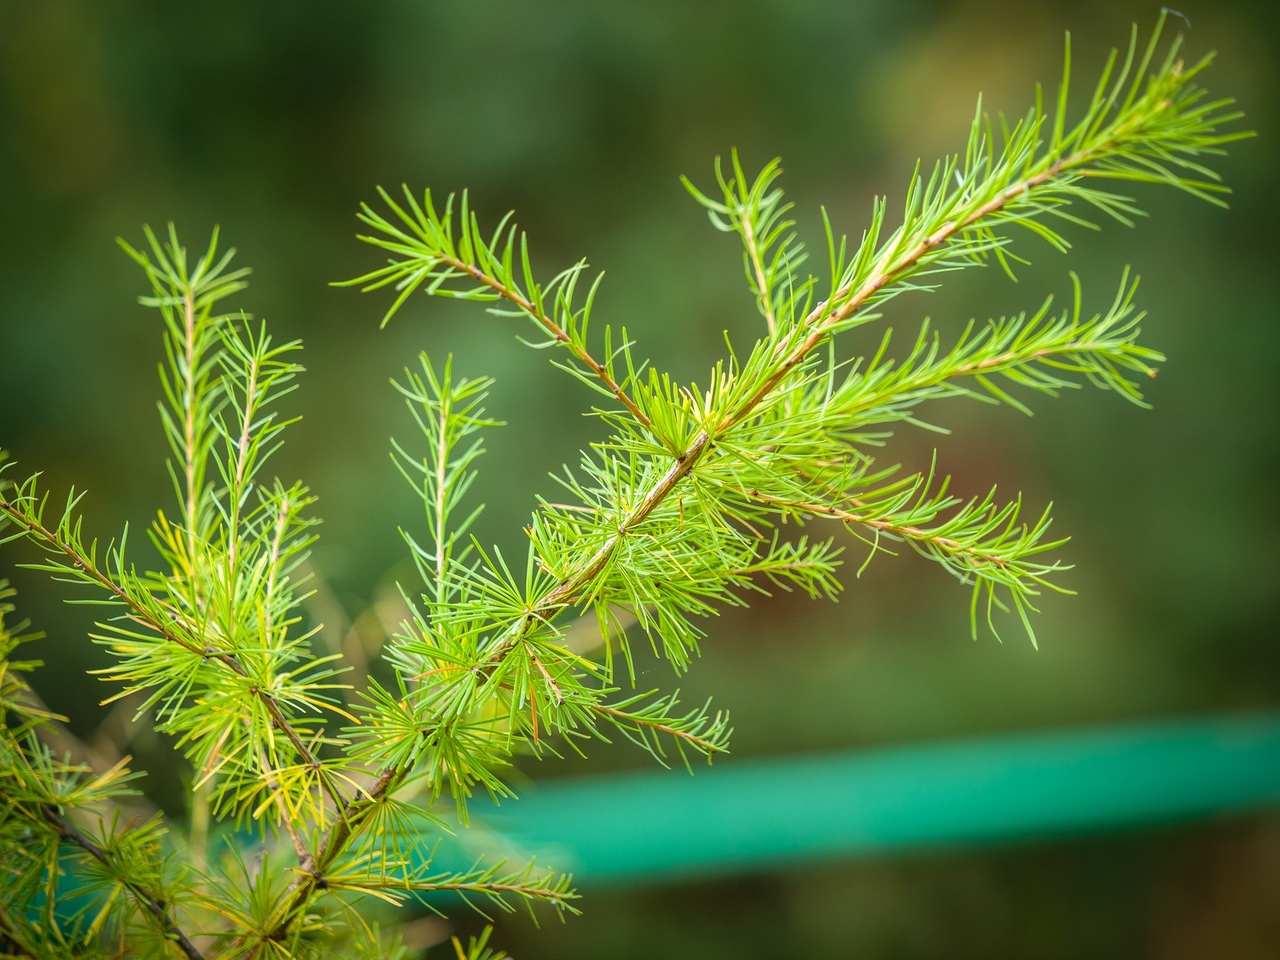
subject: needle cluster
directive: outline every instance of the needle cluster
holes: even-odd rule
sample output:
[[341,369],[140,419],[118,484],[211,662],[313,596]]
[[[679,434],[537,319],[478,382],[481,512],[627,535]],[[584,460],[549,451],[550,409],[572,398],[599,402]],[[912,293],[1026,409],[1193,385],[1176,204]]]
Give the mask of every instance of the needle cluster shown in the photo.
[[[936,463],[915,473],[879,463],[877,453],[898,426],[929,426],[928,404],[958,398],[1016,407],[1087,383],[1142,405],[1141,385],[1164,357],[1140,343],[1135,281],[1125,272],[1107,306],[1089,313],[1077,279],[1070,302],[970,325],[948,342],[925,320],[901,352],[887,331],[872,356],[840,360],[835,338],[876,321],[886,300],[936,285],[943,274],[994,261],[1010,272],[1025,254],[1015,243],[1025,233],[1065,252],[1068,230],[1101,218],[1130,224],[1141,210],[1121,189],[1134,182],[1168,185],[1217,204],[1226,190],[1206,163],[1240,134],[1220,129],[1238,115],[1194,84],[1209,60],[1184,65],[1177,39],[1160,55],[1160,32],[1112,57],[1076,120],[1069,117],[1069,53],[1052,111],[1041,100],[1014,122],[977,115],[963,151],[911,176],[896,226],[882,198],[857,242],[837,235],[826,216],[824,272],[811,275],[773,162],[752,177],[735,153],[707,192],[685,182],[717,230],[737,236],[763,333],[746,353],[730,352],[700,383],[682,384],[643,361],[629,333],[592,320],[602,279],[582,261],[539,281],[527,238],[508,217],[484,231],[467,197],[384,193],[359,215],[386,263],[348,283],[395,293],[384,322],[415,292],[474,301],[532,324],[532,345],[593,391],[603,437],[561,474],[528,523],[525,555],[510,558],[471,535],[479,507],[468,498],[489,433],[502,425],[484,410],[490,382],[421,356],[397,384],[420,435],[393,445],[394,460],[424,510],[403,532],[421,583],[402,587],[410,614],[384,649],[384,667],[358,696],[347,691],[339,657],[317,655],[305,611],[315,519],[307,487],[273,478],[265,469],[291,421],[283,407],[299,376],[298,343],[276,343],[264,324],[222,306],[247,283],[213,241],[191,259],[173,232],[126,251],[146,273],[164,334],[161,416],[176,500],[147,529],[161,566],[140,572],[129,558],[128,531],[104,547],[83,534],[79,492],[54,502],[36,475],[0,486],[0,542],[25,541],[40,552],[31,565],[80,588],[105,610],[93,638],[114,657],[102,676],[174,740],[192,774],[194,823],[206,814],[227,827],[217,838],[130,813],[135,780],[125,765],[97,771],[54,752],[59,719],[43,709],[24,678],[35,663],[12,658],[22,638],[0,626],[0,944],[13,957],[406,957],[406,947],[373,921],[411,900],[437,910],[449,895],[482,909],[541,904],[558,913],[576,912],[570,878],[535,865],[485,861],[459,872],[433,867],[436,801],[448,793],[461,828],[475,793],[511,797],[504,771],[517,754],[537,755],[622,736],[663,762],[713,758],[729,749],[728,715],[668,691],[636,691],[632,646],[643,642],[683,673],[697,654],[709,615],[779,589],[834,599],[849,532],[871,547],[863,562],[901,543],[938,564],[970,590],[973,632],[1010,612],[1032,638],[1036,598],[1065,588],[1048,510],[1026,518],[1020,499],[956,495]],[[457,955],[493,957],[487,933]]]

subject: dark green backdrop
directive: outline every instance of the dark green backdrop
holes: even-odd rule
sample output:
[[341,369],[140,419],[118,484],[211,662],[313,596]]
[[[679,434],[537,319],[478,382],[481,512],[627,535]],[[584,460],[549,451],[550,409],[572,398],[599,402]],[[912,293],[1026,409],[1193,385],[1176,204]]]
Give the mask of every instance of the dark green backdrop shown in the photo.
[[[132,302],[144,285],[112,241],[173,218],[193,247],[216,222],[256,275],[244,304],[282,335],[304,338],[309,372],[293,404],[304,416],[275,467],[314,486],[325,522],[316,562],[328,579],[330,641],[378,633],[370,597],[388,612],[388,584],[404,553],[395,528],[417,518],[387,459],[388,437],[410,429],[388,382],[422,348],[499,379],[489,409],[512,425],[492,440],[478,492],[489,505],[479,535],[511,547],[545,477],[593,435],[586,392],[514,341],[515,328],[468,305],[413,301],[386,332],[376,330],[384,302],[326,286],[374,262],[353,240],[355,207],[378,184],[468,188],[489,217],[516,207],[545,269],[585,256],[609,272],[600,306],[660,365],[693,378],[720,355],[722,330],[746,337],[758,319],[742,286],[736,246],[711,230],[677,183],[681,172],[707,184],[712,156],[737,145],[751,166],[781,154],[807,237],[817,241],[818,204],[856,235],[876,191],[899,195],[914,161],[957,148],[978,91],[991,107],[1022,111],[1035,80],[1057,77],[1062,30],[1073,31],[1082,80],[1135,20],[1145,29],[1158,12],[1151,4],[789,0],[603,3],[575,0],[185,3],[0,0],[0,442],[28,469],[45,469],[52,486],[87,485],[90,527],[107,537],[129,519],[140,529],[169,494],[154,400],[160,347],[156,318]],[[992,270],[958,278],[941,294],[898,301],[892,319],[911,327],[926,311],[945,324],[1036,305],[1077,269],[1094,304],[1108,300],[1126,262],[1142,275],[1148,342],[1170,354],[1144,412],[1097,392],[1036,404],[1036,417],[961,405],[934,414],[954,435],[904,435],[891,456],[924,464],[934,446],[961,491],[1022,490],[1033,508],[1053,499],[1080,597],[1046,601],[1037,653],[1011,628],[1004,643],[967,639],[967,593],[918,558],[879,558],[836,607],[787,597],[712,622],[704,659],[681,685],[694,698],[712,693],[735,714],[735,757],[1279,704],[1276,496],[1278,307],[1276,14],[1271,3],[1213,2],[1188,7],[1190,52],[1221,51],[1207,85],[1238,98],[1259,135],[1221,165],[1237,193],[1228,213],[1164,192],[1141,193],[1153,216],[1133,231],[1080,232],[1070,261],[1041,248],[1015,287]],[[592,895],[585,918],[537,934],[518,921],[501,934],[519,957],[1246,957],[1270,955],[1280,933],[1280,820],[1262,817],[1151,833],[752,876],[730,882]],[[82,672],[100,661],[84,637],[88,618],[36,575],[14,570],[21,548],[0,555],[0,572],[19,584],[23,611],[50,633],[40,691],[87,736],[101,723],[103,687]],[[157,797],[168,803],[177,780],[162,746],[140,735],[129,748],[154,765]],[[529,768],[538,777],[586,770],[580,762]],[[640,762],[631,752],[607,752],[594,769]],[[667,668],[654,665],[643,681],[669,684]]]

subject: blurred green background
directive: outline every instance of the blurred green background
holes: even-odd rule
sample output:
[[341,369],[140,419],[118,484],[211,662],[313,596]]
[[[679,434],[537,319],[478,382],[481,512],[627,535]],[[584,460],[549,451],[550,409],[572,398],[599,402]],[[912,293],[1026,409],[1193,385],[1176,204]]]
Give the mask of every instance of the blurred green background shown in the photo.
[[[274,468],[315,488],[325,525],[315,560],[328,585],[317,606],[330,643],[351,650],[376,643],[405,554],[395,529],[418,522],[413,498],[388,461],[388,436],[412,437],[409,419],[387,382],[422,350],[498,380],[488,409],[511,425],[492,437],[477,490],[488,506],[478,535],[515,551],[536,491],[596,433],[588,393],[513,339],[522,329],[471,306],[414,299],[386,331],[376,329],[387,300],[328,287],[377,261],[353,240],[355,207],[379,184],[470,190],[487,218],[515,207],[546,274],[584,255],[609,272],[597,315],[627,327],[657,365],[696,378],[723,352],[722,330],[742,341],[760,323],[742,283],[737,246],[711,229],[676,180],[682,172],[706,186],[713,157],[736,145],[753,168],[781,154],[806,238],[817,247],[820,204],[856,236],[876,192],[900,197],[914,161],[958,149],[978,91],[991,108],[1022,112],[1036,80],[1056,81],[1063,30],[1072,30],[1082,85],[1134,22],[1147,29],[1159,10],[1151,4],[792,0],[609,3],[569,0],[183,2],[0,0],[0,441],[27,470],[44,469],[52,487],[88,486],[89,528],[106,538],[129,519],[140,530],[170,494],[156,409],[157,318],[133,302],[144,282],[112,242],[173,219],[193,248],[216,222],[256,275],[241,304],[305,346],[306,380],[289,403],[303,417]],[[1079,271],[1089,304],[1109,302],[1125,263],[1142,275],[1147,342],[1170,355],[1143,411],[1095,391],[1035,402],[1036,417],[971,404],[933,411],[953,435],[903,434],[887,458],[924,466],[934,446],[960,492],[1021,491],[1035,510],[1052,499],[1080,597],[1045,601],[1037,653],[1011,625],[1003,642],[968,639],[967,592],[917,557],[879,557],[836,606],[785,596],[712,621],[703,659],[680,685],[693,700],[711,694],[735,716],[734,758],[1280,705],[1276,398],[1274,370],[1280,347],[1277,205],[1277,12],[1274,3],[1233,0],[1187,6],[1189,53],[1220,52],[1206,85],[1238,99],[1258,134],[1220,165],[1237,194],[1228,212],[1164,191],[1140,191],[1151,218],[1132,230],[1077,231],[1069,259],[1026,242],[1035,262],[1015,286],[992,269],[953,278],[940,293],[895,301],[890,320],[909,331],[927,311],[944,325],[1035,306]],[[1133,834],[810,868],[659,888],[592,892],[583,918],[536,931],[522,919],[505,923],[500,941],[519,957],[1265,957],[1280,943],[1280,816],[1258,816]],[[15,569],[22,547],[0,554],[0,574],[16,581],[22,611],[51,634],[37,688],[83,737],[102,736],[104,687],[82,672],[102,660],[84,638],[89,616],[38,575]],[[178,779],[163,746],[136,729],[128,749],[152,767],[157,798],[169,803]],[[592,760],[527,766],[538,778],[642,764],[636,752],[608,750]],[[641,683],[673,685],[666,666],[644,664]]]

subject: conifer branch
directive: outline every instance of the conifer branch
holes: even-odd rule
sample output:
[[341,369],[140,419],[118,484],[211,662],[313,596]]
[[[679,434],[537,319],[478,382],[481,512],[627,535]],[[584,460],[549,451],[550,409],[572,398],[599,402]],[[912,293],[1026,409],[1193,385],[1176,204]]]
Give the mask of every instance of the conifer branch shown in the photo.
[[[420,819],[448,788],[464,826],[472,794],[513,795],[502,774],[517,749],[539,755],[619,732],[665,764],[671,751],[711,759],[729,748],[729,715],[655,692],[619,698],[614,649],[622,651],[635,690],[631,644],[640,633],[681,672],[698,651],[701,618],[775,588],[834,597],[841,551],[835,540],[783,535],[782,524],[836,519],[872,545],[903,541],[973,588],[971,620],[1011,607],[1035,643],[1029,612],[1067,566],[1049,556],[1049,514],[1024,522],[1020,499],[956,498],[933,469],[902,475],[872,458],[895,424],[926,426],[924,405],[959,396],[1027,410],[1024,393],[1051,395],[1087,382],[1142,405],[1141,383],[1164,357],[1141,344],[1128,274],[1110,308],[1085,319],[1078,282],[1072,306],[972,324],[948,347],[926,320],[901,359],[891,358],[888,333],[873,357],[838,363],[831,339],[876,319],[888,298],[930,288],[932,276],[993,260],[1011,271],[1016,227],[1065,250],[1061,224],[1084,224],[1073,203],[1128,224],[1139,212],[1132,200],[1098,186],[1107,180],[1167,184],[1216,203],[1225,189],[1202,161],[1244,134],[1222,132],[1230,101],[1208,102],[1192,82],[1209,60],[1185,68],[1176,40],[1163,60],[1155,57],[1163,17],[1149,46],[1112,57],[1080,120],[1067,124],[1067,69],[1053,115],[1036,106],[997,138],[980,112],[963,152],[912,178],[901,225],[888,230],[886,201],[876,199],[869,227],[855,246],[827,229],[829,278],[809,276],[774,161],[751,179],[737,157],[715,169],[718,195],[685,184],[718,229],[741,239],[744,276],[766,333],[745,355],[731,351],[702,384],[680,384],[636,359],[629,336],[604,327],[600,352],[588,334],[600,277],[578,290],[588,266],[580,261],[543,284],[534,279],[527,238],[506,218],[484,235],[465,195],[436,209],[429,193],[358,214],[389,262],[350,283],[398,291],[384,324],[414,291],[485,302],[498,314],[526,316],[541,333],[533,347],[568,350],[561,367],[607,399],[594,411],[611,432],[556,478],[568,495],[540,500],[529,524],[524,570],[469,535],[480,508],[463,508],[481,454],[488,378],[464,379],[423,359],[397,386],[422,432],[422,452],[393,441],[393,460],[422,501],[427,537],[402,531],[425,589],[403,595],[408,612],[383,649],[392,680],[371,679],[348,715],[335,704],[335,657],[315,657],[301,623],[313,500],[305,487],[261,480],[286,426],[274,404],[295,387],[297,343],[274,344],[263,325],[213,309],[245,283],[215,245],[191,262],[173,232],[129,253],[145,270],[165,326],[162,413],[178,519],[159,514],[149,533],[168,571],[139,574],[125,560],[126,542],[86,543],[74,490],[55,525],[44,520],[48,500],[35,477],[0,489],[0,542],[31,540],[53,578],[106,591],[96,602],[124,609],[90,635],[118,660],[105,674],[136,693],[209,787],[206,811],[243,822],[265,816],[272,827],[254,865],[233,849],[222,862],[227,881],[174,879],[158,821],[87,833],[72,824],[72,811],[109,809],[131,775],[122,765],[95,776],[56,758],[35,733],[48,719],[20,681],[0,589],[0,760],[5,810],[34,849],[0,838],[24,862],[17,917],[40,901],[41,926],[23,927],[0,903],[0,937],[32,955],[82,943],[88,956],[120,930],[153,956],[175,945],[191,960],[199,954],[174,921],[176,906],[192,898],[214,921],[208,934],[224,953],[382,955],[377,930],[360,926],[353,893],[397,904],[446,890],[509,910],[516,900],[576,913],[571,878],[530,865],[432,873]],[[49,891],[62,844],[76,850],[91,904],[64,921]],[[603,652],[585,651],[562,622],[569,609],[596,615]],[[281,825],[297,858],[297,869],[276,869]],[[321,723],[329,710],[353,724],[334,735]],[[489,957],[486,933],[464,955]]]
[[[646,428],[652,424],[614,376],[612,355],[604,363],[595,359],[585,343],[590,313],[600,278],[593,283],[584,307],[574,308],[575,283],[587,265],[584,260],[558,275],[544,288],[533,277],[526,234],[519,233],[520,274],[515,273],[516,227],[503,218],[487,244],[464,191],[459,210],[460,236],[454,237],[453,217],[454,197],[449,195],[443,213],[436,212],[429,190],[420,204],[406,186],[403,190],[408,211],[395,202],[387,191],[379,187],[380,197],[409,232],[403,230],[364,203],[359,218],[383,236],[362,235],[359,239],[402,256],[387,266],[335,286],[360,285],[363,293],[393,284],[400,293],[383,318],[384,326],[410,295],[426,282],[429,294],[475,300],[506,300],[545,331],[553,345],[565,346],[615,400]],[[458,277],[468,277],[480,286],[453,290],[445,284]],[[545,309],[549,299],[563,323]]]
[[559,913],[578,913],[573,903],[579,896],[571,889],[571,878],[551,872],[536,873],[536,864],[532,862],[518,869],[503,873],[504,861],[488,867],[477,867],[461,872],[430,873],[393,878],[377,873],[362,873],[357,869],[339,873],[327,879],[326,889],[380,895],[399,903],[408,895],[424,896],[429,894],[450,892],[465,896],[475,895],[509,913],[514,909],[508,898],[516,897],[526,902],[542,902],[550,905]]
[[[0,515],[12,521],[21,533],[0,539],[0,544],[22,536],[69,562],[37,567],[69,580],[89,583],[105,590],[129,610],[129,618],[203,661],[219,663],[244,681],[250,677],[236,655],[192,639],[201,635],[197,625],[186,623],[179,611],[138,589],[130,590],[100,568],[96,561],[94,548],[85,549],[79,537],[80,522],[72,514],[82,495],[71,494],[56,531],[45,527],[41,518],[45,501],[37,497],[34,476],[18,488],[14,499],[7,498],[0,486]],[[250,691],[262,704],[274,729],[283,735],[306,764],[315,771],[336,809],[340,809],[345,801],[339,788],[333,783],[319,760],[287,717],[276,698],[268,691],[254,685]],[[115,554],[117,566],[123,574],[123,548],[113,548],[109,552]],[[177,625],[183,626],[190,636],[174,630]]]
[[[1065,128],[1066,74],[1048,147],[1041,138],[1048,119],[1037,110],[1014,127],[998,155],[981,120],[977,121],[964,155],[939,166],[927,183],[917,178],[910,191],[905,222],[883,243],[878,242],[885,206],[878,201],[874,221],[852,261],[845,262],[841,248],[832,243],[833,289],[829,296],[760,344],[732,382],[726,377],[718,402],[699,415],[702,425],[687,442],[675,446],[667,435],[664,443],[677,451],[665,471],[641,494],[604,542],[531,602],[523,618],[491,646],[485,662],[496,665],[534,629],[571,605],[592,601],[600,577],[628,537],[656,512],[720,441],[759,414],[821,344],[840,331],[871,318],[870,307],[911,287],[908,280],[919,273],[958,268],[994,253],[1004,264],[1009,236],[995,232],[1004,224],[1024,226],[1062,248],[1067,241],[1042,222],[1050,217],[1078,219],[1061,209],[1073,199],[1084,200],[1121,219],[1135,210],[1127,200],[1082,183],[1087,176],[1168,183],[1211,200],[1220,189],[1211,173],[1187,158],[1216,151],[1239,134],[1218,134],[1217,127],[1237,116],[1223,112],[1224,102],[1200,105],[1201,93],[1188,82],[1208,64],[1206,60],[1187,71],[1177,59],[1177,41],[1153,77],[1145,77],[1159,37],[1159,27],[1134,70],[1136,43],[1114,81],[1108,67],[1085,116],[1070,132]],[[439,256],[438,235],[448,235],[447,220],[435,216],[428,200],[419,219],[434,231],[428,239],[414,238],[367,211],[362,218],[393,238],[362,238],[402,257],[362,279],[370,288],[400,278],[403,298],[428,276],[411,273]],[[471,227],[466,242],[477,262],[511,263],[514,242],[485,247],[478,228]],[[1048,354],[990,359],[951,375],[973,374],[1041,359]],[[426,289],[437,294],[452,274],[441,271]],[[736,175],[731,188],[749,193]],[[759,180],[767,184],[774,172],[768,170]],[[1180,164],[1190,175],[1172,172]]]
[[93,551],[85,551],[78,539],[78,526],[71,528],[71,512],[83,494],[77,496],[73,490],[68,498],[68,507],[56,533],[43,525],[41,518],[44,501],[37,502],[33,478],[19,490],[14,501],[6,498],[0,486],[0,513],[21,530],[20,534],[7,536],[1,543],[22,537],[31,540],[55,555],[59,554],[70,562],[70,568],[60,564],[53,572],[66,574],[104,589],[118,602],[128,608],[133,620],[154,631],[166,640],[202,658],[216,656],[216,651],[198,644],[174,631],[128,591],[98,567]]
[[23,932],[8,916],[9,911],[4,904],[0,902],[0,945],[6,952],[5,957],[28,958],[32,960],[41,960],[36,948],[27,944]]
[[124,875],[109,853],[80,831],[51,805],[43,804],[40,809],[42,815],[59,833],[62,839],[75,845],[119,878],[119,882],[126,887],[135,899],[154,919],[169,940],[191,960],[204,960],[201,953],[173,919],[163,898]]
[[708,758],[728,752],[731,729],[728,724],[728,716],[722,712],[710,713],[710,700],[700,708],[682,715],[674,715],[674,708],[679,704],[677,691],[646,706],[641,702],[653,694],[643,694],[612,705],[597,704],[592,709],[665,766],[661,735],[671,738],[686,768],[690,766],[685,751],[686,747]]
[[731,152],[731,175],[726,177],[719,159],[715,162],[715,175],[724,200],[715,200],[702,192],[685,176],[681,181],[694,199],[707,209],[710,221],[719,231],[740,233],[744,248],[744,273],[765,322],[768,336],[776,336],[780,323],[791,321],[797,308],[809,295],[814,282],[802,280],[799,272],[807,257],[793,230],[796,221],[786,218],[793,205],[785,201],[783,191],[772,186],[781,171],[780,160],[770,161],[753,181],[745,173],[738,152]]
[[[750,183],[735,155],[732,176],[718,174],[724,202],[692,190],[719,228],[742,234],[746,277],[766,322],[767,335],[747,357],[714,369],[708,389],[677,387],[651,371],[644,382],[627,340],[603,362],[568,368],[580,379],[592,373],[624,410],[604,414],[617,433],[583,464],[589,483],[568,475],[564,483],[583,503],[543,504],[530,529],[531,559],[522,588],[500,556],[485,556],[454,574],[459,600],[435,604],[388,653],[403,676],[433,676],[433,685],[396,702],[389,692],[370,708],[370,723],[384,724],[382,783],[390,790],[423,758],[422,737],[450,737],[467,713],[498,698],[536,746],[540,720],[566,734],[611,710],[584,687],[552,621],[569,607],[594,606],[604,622],[612,605],[631,611],[680,666],[698,634],[685,618],[726,601],[752,571],[769,571],[816,592],[829,592],[830,544],[814,544],[805,557],[754,560],[771,517],[798,515],[835,517],[908,542],[982,589],[1007,588],[1029,631],[1027,599],[1062,565],[1029,560],[1043,549],[1047,517],[1031,528],[1017,524],[1018,508],[974,500],[940,524],[935,518],[959,503],[918,477],[877,489],[884,478],[857,449],[871,424],[914,419],[913,409],[926,400],[965,395],[1023,406],[992,378],[1048,393],[1074,384],[1062,374],[1075,373],[1138,402],[1141,395],[1125,373],[1150,373],[1160,354],[1138,346],[1128,284],[1111,313],[1084,323],[1076,311],[1051,322],[1046,311],[994,323],[943,353],[924,330],[909,358],[895,368],[879,356],[840,386],[814,362],[817,348],[839,333],[875,319],[876,304],[922,285],[917,278],[994,259],[1009,270],[1012,227],[1022,227],[1062,250],[1068,245],[1051,221],[1082,222],[1067,206],[1081,201],[1124,223],[1138,212],[1130,200],[1091,185],[1102,178],[1167,183],[1214,202],[1222,187],[1196,159],[1242,135],[1217,131],[1235,116],[1189,83],[1209,61],[1184,69],[1175,43],[1162,63],[1153,60],[1159,28],[1144,53],[1133,43],[1123,67],[1108,66],[1081,121],[1068,129],[1066,70],[1054,118],[1036,108],[997,143],[980,114],[964,152],[911,182],[903,224],[882,239],[887,206],[878,199],[870,226],[852,254],[830,235],[831,292],[815,303],[816,280],[796,276],[803,257],[770,165]],[[361,239],[391,254],[387,265],[352,281],[369,290],[393,284],[399,292],[388,317],[415,291],[476,300],[505,299],[550,331],[528,264],[528,244],[505,219],[487,242],[463,196],[461,229],[454,235],[452,196],[438,214],[428,192],[420,206],[406,190],[410,213],[382,194],[398,224],[364,206],[359,216],[378,233]],[[581,264],[558,276],[557,316],[570,318],[548,342],[568,345],[584,364],[586,307],[576,310],[570,293]],[[700,735],[646,713],[624,719],[629,732],[676,734],[676,743],[696,744]],[[455,788],[480,778],[483,747],[475,758],[455,757]],[[519,293],[516,259],[521,260],[530,297]],[[333,825],[335,847],[347,843],[346,827]],[[624,380],[611,373],[616,361],[629,372]]]
[[598,378],[610,394],[631,413],[636,420],[647,427],[651,426],[647,416],[628,395],[606,366],[597,360],[574,338],[536,305],[523,296],[519,291],[484,273],[476,266],[449,258],[443,258],[446,264],[465,273],[494,291],[544,327],[555,341],[563,345]]
[[162,420],[170,446],[182,465],[182,478],[174,477],[188,543],[188,556],[194,556],[198,540],[207,532],[209,491],[205,476],[214,438],[213,423],[224,401],[218,389],[216,350],[227,316],[213,313],[215,304],[247,287],[248,269],[227,270],[235,252],[233,247],[219,258],[217,251],[219,232],[215,227],[207,251],[189,266],[187,252],[178,241],[175,228],[169,224],[167,244],[163,244],[150,228],[144,228],[147,249],[139,251],[120,239],[120,246],[145,272],[152,285],[153,295],[139,298],[142,304],[159,309],[165,322],[165,349],[168,365],[160,370],[166,403],[160,405]]
[[[35,892],[50,896],[45,886],[59,873],[57,845],[67,843],[105,869],[104,884],[121,889],[152,918],[164,937],[193,959],[200,955],[173,918],[167,898],[138,874],[153,868],[136,856],[153,844],[159,827],[155,820],[135,829],[131,825],[97,840],[73,824],[66,811],[77,808],[106,806],[130,792],[126,784],[137,777],[126,769],[127,758],[110,769],[87,777],[88,768],[57,760],[35,734],[57,719],[42,708],[20,675],[38,666],[38,662],[9,660],[14,649],[34,636],[16,636],[3,620],[12,607],[3,601],[13,593],[0,581],[0,777],[4,783],[4,802],[0,809],[0,858],[7,881],[23,878],[5,889],[6,906],[14,906],[20,915]],[[46,923],[30,930],[44,939],[61,935],[52,923]],[[96,928],[105,918],[111,903],[109,898],[90,928]],[[11,930],[15,942],[22,939],[20,930]],[[20,859],[38,867],[24,869]]]
[[771,336],[776,334],[778,322],[772,305],[759,238],[755,234],[752,224],[748,221],[743,224],[743,237],[747,249],[746,253],[751,269],[761,311],[766,322],[767,332]]
[[187,290],[182,295],[184,372],[182,387],[183,434],[182,439],[184,474],[185,501],[184,520],[188,533],[188,551],[194,556],[199,527],[198,514],[198,500],[202,484],[197,462],[197,445],[196,432],[198,420],[196,405],[197,386],[196,381],[197,350],[195,297],[193,291]]

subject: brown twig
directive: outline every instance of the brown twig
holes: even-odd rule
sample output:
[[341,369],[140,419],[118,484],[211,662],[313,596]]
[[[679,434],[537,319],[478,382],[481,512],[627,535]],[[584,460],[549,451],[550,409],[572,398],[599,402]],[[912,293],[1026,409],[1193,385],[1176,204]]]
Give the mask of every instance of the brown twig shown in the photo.
[[[176,632],[167,624],[138,603],[127,590],[98,568],[91,559],[69,542],[34,519],[29,518],[11,502],[0,494],[0,512],[25,529],[33,536],[65,555],[86,578],[100,585],[131,610],[130,618],[195,655],[221,663],[243,678],[248,678],[247,672],[234,654],[198,644]],[[323,766],[284,714],[276,698],[255,684],[250,690],[264,706],[274,727],[283,734],[306,764],[315,771],[322,786],[337,810],[342,808],[345,798],[324,772]],[[177,612],[171,613],[177,623]]]
[[282,790],[275,772],[264,749],[263,749],[260,753],[260,762],[267,777],[267,786],[272,792],[274,801],[280,813],[281,820],[294,848],[301,869],[307,872],[314,869],[315,860],[307,848],[290,810],[282,794]]
[[[825,518],[838,520],[844,523],[862,525],[903,539],[931,543],[949,553],[963,555],[971,559],[971,565],[975,568],[982,564],[1000,567],[1008,567],[1009,559],[981,552],[965,549],[964,545],[955,540],[934,534],[915,526],[898,524],[841,508],[832,504],[790,500],[758,491],[742,491],[748,496],[761,502],[787,509],[792,509]],[[849,503],[856,507],[865,505],[854,498],[847,498]]]
[[606,387],[617,400],[648,430],[652,425],[650,419],[628,395],[609,373],[606,366],[595,360],[587,350],[574,342],[573,338],[552,318],[539,310],[536,305],[518,292],[508,287],[473,264],[448,257],[440,257],[441,261],[464,273],[493,290],[501,297],[512,303],[546,329],[553,339],[565,345]]
[[688,732],[677,729],[665,724],[632,715],[618,709],[601,704],[597,704],[592,707],[594,712],[625,722],[634,723],[686,741],[693,745],[697,749],[708,754],[720,753],[722,749],[709,741]]
[[[130,892],[143,908],[154,917],[168,938],[191,960],[204,960],[201,953],[171,917],[162,898],[135,881],[123,877],[119,880]],[[114,871],[115,867],[109,854],[80,831],[51,805],[41,804],[40,811],[43,817],[58,830],[61,838],[78,846],[103,865]]]

